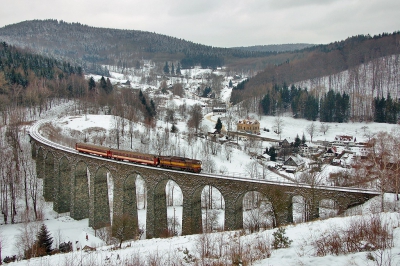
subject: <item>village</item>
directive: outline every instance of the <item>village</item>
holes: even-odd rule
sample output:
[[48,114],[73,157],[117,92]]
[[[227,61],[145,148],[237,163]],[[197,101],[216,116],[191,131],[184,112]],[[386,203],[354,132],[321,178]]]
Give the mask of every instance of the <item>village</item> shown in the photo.
[[[228,145],[247,151],[248,155],[263,165],[267,165],[269,169],[279,173],[280,172],[293,174],[304,171],[308,169],[321,169],[321,166],[326,165],[334,166],[344,169],[349,169],[362,160],[367,159],[368,153],[371,152],[371,145],[367,142],[361,141],[357,141],[357,136],[347,135],[335,135],[332,139],[322,140],[318,139],[312,141],[306,140],[304,134],[293,139],[289,139],[285,138],[281,140],[269,137],[266,133],[270,132],[272,128],[276,128],[276,125],[269,125],[268,129],[266,125],[262,125],[257,119],[248,118],[238,120],[232,130],[226,130],[207,132],[212,141],[217,139],[221,144]],[[212,109],[212,119],[220,118],[222,121],[226,121],[226,108],[218,106]],[[277,129],[273,129],[275,133]]]

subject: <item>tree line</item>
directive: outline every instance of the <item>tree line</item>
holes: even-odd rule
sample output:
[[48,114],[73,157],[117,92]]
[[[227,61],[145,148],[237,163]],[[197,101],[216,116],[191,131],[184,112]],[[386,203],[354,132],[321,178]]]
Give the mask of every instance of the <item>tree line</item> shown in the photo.
[[260,104],[265,115],[275,115],[283,112],[292,111],[294,118],[303,118],[314,121],[319,117],[321,122],[346,122],[349,118],[349,110],[350,106],[349,101],[349,96],[345,93],[341,94],[330,91],[324,95],[321,99],[317,98],[314,94],[309,92],[307,88],[303,89],[299,87],[297,88],[293,85],[289,88],[284,82],[283,87],[275,84],[272,90],[271,90],[261,99]]
[[[268,52],[252,51],[228,48],[221,48],[204,45],[181,39],[156,33],[136,30],[124,30],[92,27],[78,23],[70,23],[60,20],[48,19],[50,20],[32,20],[6,26],[0,29],[0,37],[5,35],[12,44],[23,45],[44,53],[49,56],[66,59],[92,68],[92,64],[99,65],[122,65],[126,67],[134,67],[137,61],[144,58],[160,62],[160,58],[171,60],[182,60],[181,65],[189,68],[195,65],[201,65],[205,67],[212,67],[223,66],[225,58],[260,58],[276,53]],[[30,46],[35,42],[35,47]]]
[[[293,85],[289,88],[285,83],[281,86],[275,84],[272,90],[268,91],[261,99],[259,103],[263,114],[268,115],[278,115],[283,112],[292,112],[294,118],[302,118],[314,121],[318,118],[322,122],[338,122],[340,123],[347,122],[352,119],[351,110],[355,108],[352,104],[349,94],[345,92],[341,93],[330,90],[319,98],[315,96],[315,91],[309,92],[307,88],[302,89]],[[386,97],[375,97],[371,105],[372,106],[373,120],[374,122],[394,124],[398,122],[400,110],[400,99],[393,99],[389,93]],[[239,89],[243,89],[245,82],[238,84]]]
[[400,104],[399,99],[392,99],[391,95],[389,94],[388,93],[387,98],[381,97],[375,97],[374,100],[374,120],[375,122],[384,123],[388,123],[393,124],[397,123],[399,115],[400,108]]

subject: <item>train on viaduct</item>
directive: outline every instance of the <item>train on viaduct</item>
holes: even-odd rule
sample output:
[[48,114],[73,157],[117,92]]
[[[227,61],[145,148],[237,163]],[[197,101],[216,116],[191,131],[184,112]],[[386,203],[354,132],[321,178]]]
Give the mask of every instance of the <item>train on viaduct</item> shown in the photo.
[[[134,238],[138,231],[138,223],[136,189],[136,178],[140,177],[144,180],[147,189],[146,224],[146,238],[162,237],[168,227],[167,220],[167,206],[166,185],[169,180],[174,181],[181,189],[183,198],[182,215],[182,235],[188,235],[202,232],[202,217],[201,194],[204,187],[211,186],[219,190],[223,197],[225,204],[224,230],[237,230],[243,228],[243,199],[246,193],[255,191],[260,193],[268,199],[272,206],[275,227],[293,222],[293,197],[299,195],[306,199],[311,218],[319,218],[319,205],[322,200],[327,199],[334,201],[340,215],[349,207],[361,204],[380,193],[374,191],[340,187],[318,186],[312,186],[304,184],[282,183],[258,179],[242,178],[236,178],[204,173],[190,173],[128,163],[79,153],[75,150],[50,141],[45,138],[38,132],[42,123],[39,121],[32,126],[29,133],[32,151],[32,157],[35,161],[37,176],[43,179],[43,196],[46,201],[52,201],[54,211],[61,213],[69,212],[71,217],[78,220],[88,218],[90,227],[96,229],[111,225],[113,220],[125,217],[131,225],[130,237]],[[107,181],[107,176],[112,176],[113,186],[109,187]],[[112,189],[112,201],[109,200],[110,189]]]

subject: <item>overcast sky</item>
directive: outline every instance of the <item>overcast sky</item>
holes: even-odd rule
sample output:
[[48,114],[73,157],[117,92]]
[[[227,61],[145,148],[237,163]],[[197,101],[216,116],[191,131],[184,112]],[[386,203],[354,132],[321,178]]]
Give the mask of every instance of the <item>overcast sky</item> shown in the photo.
[[400,30],[400,0],[240,0],[110,0],[0,0],[0,27],[27,20],[40,19],[52,19],[63,20],[67,22],[78,22],[92,26],[99,27],[140,30],[158,33],[212,46],[225,47],[293,43],[305,43],[324,44],[345,39],[358,34],[369,34],[373,35],[385,32],[391,33]]

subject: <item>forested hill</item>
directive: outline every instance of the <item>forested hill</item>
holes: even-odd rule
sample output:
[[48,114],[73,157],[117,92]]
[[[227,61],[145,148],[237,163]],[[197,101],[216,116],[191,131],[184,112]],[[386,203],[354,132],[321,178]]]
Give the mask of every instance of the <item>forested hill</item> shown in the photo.
[[[250,97],[261,97],[273,88],[275,84],[292,84],[300,81],[309,80],[338,73],[372,61],[375,59],[387,56],[400,54],[400,32],[395,32],[392,34],[381,34],[376,36],[362,35],[349,38],[343,41],[336,42],[326,45],[321,45],[315,46],[291,53],[295,55],[281,64],[267,66],[264,70],[260,72],[239,89],[233,90],[231,100],[234,104]],[[379,71],[378,67],[375,71]]]
[[314,44],[300,43],[297,43],[293,44],[284,44],[264,45],[260,45],[245,47],[232,47],[233,49],[237,49],[247,51],[271,52],[286,52],[300,50],[314,46],[316,45]]
[[85,64],[106,64],[133,67],[137,65],[137,60],[146,59],[161,62],[177,60],[181,62],[182,67],[189,67],[195,64],[201,64],[206,67],[212,67],[224,65],[226,61],[239,60],[243,58],[258,58],[267,56],[276,53],[270,52],[249,51],[226,48],[219,48],[198,44],[185,40],[149,32],[134,30],[123,30],[92,27],[78,23],[70,23],[54,20],[33,20],[6,26],[0,29],[0,40],[21,47],[29,47],[35,51],[51,56],[66,58],[80,63],[86,69]]
[[82,68],[65,62],[35,54],[30,53],[19,48],[14,47],[2,41],[0,44],[0,112],[5,111],[9,105],[30,106],[40,105],[50,98],[63,97],[71,97],[77,95],[86,91],[87,83],[82,74]]

